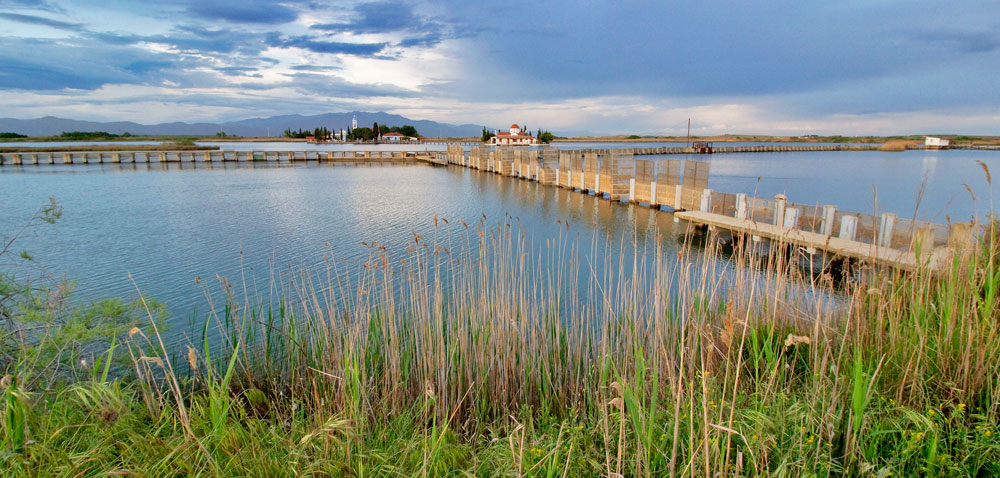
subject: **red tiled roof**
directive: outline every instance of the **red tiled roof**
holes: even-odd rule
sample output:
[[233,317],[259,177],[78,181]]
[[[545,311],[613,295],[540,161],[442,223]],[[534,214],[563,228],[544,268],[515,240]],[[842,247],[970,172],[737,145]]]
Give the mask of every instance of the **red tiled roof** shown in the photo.
[[520,127],[516,124],[512,124],[510,127],[510,128],[515,129],[520,129]]
[[383,137],[390,136],[401,136],[399,137],[406,136],[402,134],[397,132],[390,132],[382,135]]

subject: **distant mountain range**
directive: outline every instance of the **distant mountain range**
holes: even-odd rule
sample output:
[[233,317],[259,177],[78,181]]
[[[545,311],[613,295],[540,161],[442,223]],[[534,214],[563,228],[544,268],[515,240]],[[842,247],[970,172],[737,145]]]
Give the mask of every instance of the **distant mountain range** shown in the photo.
[[421,135],[429,137],[479,137],[483,126],[470,124],[456,125],[424,120],[415,120],[394,114],[353,111],[306,116],[302,115],[285,115],[220,123],[186,123],[178,122],[147,125],[131,122],[99,122],[75,120],[48,116],[42,118],[25,120],[0,117],[0,132],[11,132],[31,136],[43,136],[58,135],[64,132],[79,131],[84,132],[103,131],[107,133],[158,136],[169,135],[212,136],[219,132],[247,137],[282,136],[284,130],[310,130],[320,127],[336,130],[350,128],[353,117],[357,117],[359,127],[371,127],[374,122],[391,126],[413,125]]

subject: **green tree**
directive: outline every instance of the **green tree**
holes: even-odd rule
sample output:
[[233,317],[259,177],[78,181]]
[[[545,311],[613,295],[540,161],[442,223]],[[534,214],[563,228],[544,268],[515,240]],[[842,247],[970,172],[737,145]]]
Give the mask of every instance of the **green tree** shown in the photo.
[[404,125],[398,128],[398,132],[406,136],[411,137],[419,137],[419,134],[415,127],[411,125]]
[[551,142],[555,137],[551,132],[547,131],[544,131],[540,132],[537,139],[541,142],[546,144],[551,143]]
[[495,135],[489,130],[484,126],[482,130],[482,134],[481,139],[483,143],[490,141],[490,139],[494,137]]

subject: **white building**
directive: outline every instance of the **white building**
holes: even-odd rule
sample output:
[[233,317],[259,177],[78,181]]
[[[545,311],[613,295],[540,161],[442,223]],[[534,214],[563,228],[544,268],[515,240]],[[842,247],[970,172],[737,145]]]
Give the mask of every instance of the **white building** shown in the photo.
[[409,140],[407,136],[397,132],[390,132],[381,135],[381,140],[388,142],[399,142]]
[[498,131],[496,135],[490,140],[490,144],[495,145],[533,145],[538,143],[537,139],[525,132],[516,124],[512,124],[509,129],[509,132]]
[[927,136],[925,139],[925,146],[931,148],[947,148],[950,144],[950,140],[937,137],[933,137]]

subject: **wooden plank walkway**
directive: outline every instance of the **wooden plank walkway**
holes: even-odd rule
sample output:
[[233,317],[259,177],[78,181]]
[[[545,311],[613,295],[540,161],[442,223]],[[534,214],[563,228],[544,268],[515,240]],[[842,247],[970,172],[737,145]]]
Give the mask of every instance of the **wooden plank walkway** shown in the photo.
[[946,247],[935,248],[929,256],[919,258],[913,253],[811,232],[717,214],[700,211],[683,211],[674,213],[676,218],[682,219],[694,224],[701,224],[744,234],[758,236],[779,242],[788,243],[823,251],[838,256],[883,264],[906,269],[915,269],[922,266],[937,271],[946,270],[951,261],[952,253],[951,249]]
[[336,163],[375,163],[394,162],[407,163],[420,162],[442,165],[447,165],[445,152],[416,150],[402,151],[380,151],[376,150],[346,151],[293,150],[271,151],[250,150],[246,151],[222,150],[156,150],[152,151],[31,151],[15,153],[0,153],[0,166],[51,165],[139,163],[174,163],[263,162],[282,163],[312,161]]

